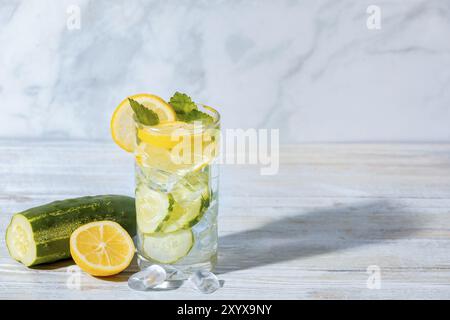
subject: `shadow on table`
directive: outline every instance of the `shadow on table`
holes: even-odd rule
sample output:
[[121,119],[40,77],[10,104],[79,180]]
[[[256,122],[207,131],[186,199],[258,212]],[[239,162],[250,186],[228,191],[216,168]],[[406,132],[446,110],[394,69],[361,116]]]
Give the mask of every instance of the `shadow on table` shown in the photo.
[[75,265],[75,262],[70,258],[71,259],[61,260],[50,263],[42,264],[30,267],[30,269],[41,270],[57,270],[62,268],[66,268],[70,266]]
[[375,201],[352,206],[338,206],[326,209],[321,209],[284,218],[268,223],[256,229],[248,230],[230,234],[219,239],[219,257],[217,273],[222,273],[262,266],[274,263],[313,256],[394,239],[408,238],[411,234],[415,233],[421,224],[421,218],[406,211],[398,213],[399,207],[387,201]]

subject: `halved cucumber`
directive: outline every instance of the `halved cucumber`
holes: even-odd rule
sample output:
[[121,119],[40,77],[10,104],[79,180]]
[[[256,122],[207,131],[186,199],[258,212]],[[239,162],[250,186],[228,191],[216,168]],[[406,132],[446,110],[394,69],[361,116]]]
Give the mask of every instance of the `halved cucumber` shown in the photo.
[[174,200],[173,210],[169,215],[167,220],[163,222],[157,231],[168,232],[172,232],[189,227],[196,223],[200,218],[202,214],[208,206],[210,197],[207,176],[205,178],[203,173],[197,173],[188,176],[176,184],[172,190],[171,194]]
[[170,200],[168,195],[157,191],[152,190],[146,186],[141,184],[138,187],[136,191],[136,206],[137,226],[140,231],[144,233],[151,233],[156,231],[160,225],[169,215]]
[[146,256],[157,262],[167,264],[171,264],[176,262],[188,254],[194,245],[194,235],[190,229],[184,229],[170,233],[165,233],[143,234],[143,249]]

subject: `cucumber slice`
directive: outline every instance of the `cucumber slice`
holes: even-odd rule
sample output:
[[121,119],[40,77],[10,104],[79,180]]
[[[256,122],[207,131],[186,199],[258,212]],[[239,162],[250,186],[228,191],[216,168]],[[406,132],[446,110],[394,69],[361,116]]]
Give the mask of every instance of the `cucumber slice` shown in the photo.
[[174,204],[173,209],[169,216],[168,220],[163,222],[159,230],[166,233],[173,232],[184,228],[185,227],[190,225],[190,222],[195,220],[200,215],[201,211],[201,205],[202,203],[201,198],[194,201],[189,205],[185,206],[181,205],[177,203]]
[[208,181],[207,176],[203,173],[196,173],[188,176],[176,184],[172,190],[171,194],[174,200],[173,209],[167,220],[162,223],[158,231],[166,232],[172,232],[192,226],[200,219],[202,214],[209,205],[210,194],[208,186]]
[[154,261],[165,264],[171,264],[176,262],[188,254],[194,245],[194,235],[190,229],[184,229],[170,233],[165,233],[143,234],[143,249],[146,256]]
[[151,233],[156,231],[160,225],[166,218],[169,214],[169,208],[171,204],[168,195],[151,189],[144,185],[139,185],[136,191],[136,207],[137,225],[139,230],[144,233]]

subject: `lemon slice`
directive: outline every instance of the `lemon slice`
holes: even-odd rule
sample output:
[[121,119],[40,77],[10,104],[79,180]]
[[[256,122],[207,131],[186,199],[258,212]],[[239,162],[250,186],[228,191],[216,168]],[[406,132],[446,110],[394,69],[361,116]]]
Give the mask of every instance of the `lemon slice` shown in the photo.
[[133,117],[134,113],[129,103],[128,98],[130,98],[140,103],[155,112],[159,116],[160,123],[171,122],[175,121],[176,115],[172,107],[161,98],[157,96],[149,94],[137,94],[124,99],[115,110],[111,120],[111,132],[113,140],[123,149],[129,152],[133,151],[135,147],[136,136],[135,123]]
[[206,145],[201,152],[194,152],[186,154],[174,152],[168,150],[164,148],[156,147],[146,144],[141,143],[137,148],[136,153],[136,161],[138,165],[145,169],[159,170],[162,171],[168,175],[176,175],[183,176],[190,172],[198,172],[215,159],[215,151],[210,152],[209,150],[211,149],[215,150],[215,146],[210,144]]
[[196,126],[191,123],[187,123],[179,121],[174,121],[160,124],[152,127],[139,128],[137,133],[139,142],[135,153],[137,163],[142,166],[149,168],[153,168],[173,173],[182,174],[191,171],[198,171],[215,159],[218,149],[219,131],[206,129],[202,126]]
[[83,225],[74,231],[70,238],[70,250],[72,257],[76,263],[81,269],[90,274],[96,276],[109,276],[119,273],[128,267],[132,260],[135,252],[135,248],[132,240],[126,230],[121,227],[118,223],[111,221],[98,221]]
[[[197,133],[193,130],[195,129],[194,124],[178,121],[171,122],[161,123],[155,126],[139,129],[137,134],[139,139],[144,142],[152,145],[156,147],[162,147],[160,148],[170,149],[182,142],[184,142],[184,139],[193,139],[197,137],[201,139],[202,134],[200,126]],[[186,141],[190,143],[193,143],[193,141]]]

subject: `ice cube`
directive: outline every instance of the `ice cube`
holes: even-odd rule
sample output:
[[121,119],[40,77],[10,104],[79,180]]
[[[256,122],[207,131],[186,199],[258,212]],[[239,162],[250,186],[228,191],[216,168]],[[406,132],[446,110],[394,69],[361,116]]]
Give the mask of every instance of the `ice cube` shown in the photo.
[[192,274],[189,278],[189,281],[193,287],[202,293],[209,294],[213,293],[214,292],[220,288],[220,283],[216,275],[213,273],[206,270],[198,270]]
[[166,280],[171,280],[169,281],[176,280],[183,280],[187,279],[187,277],[185,273],[179,269],[175,267],[168,265],[165,266],[166,270],[167,276]]
[[161,284],[165,281],[167,276],[165,270],[161,266],[155,265],[151,265],[145,269],[132,275],[128,281],[128,285],[131,289],[140,291],[144,291],[148,289],[152,288]]

